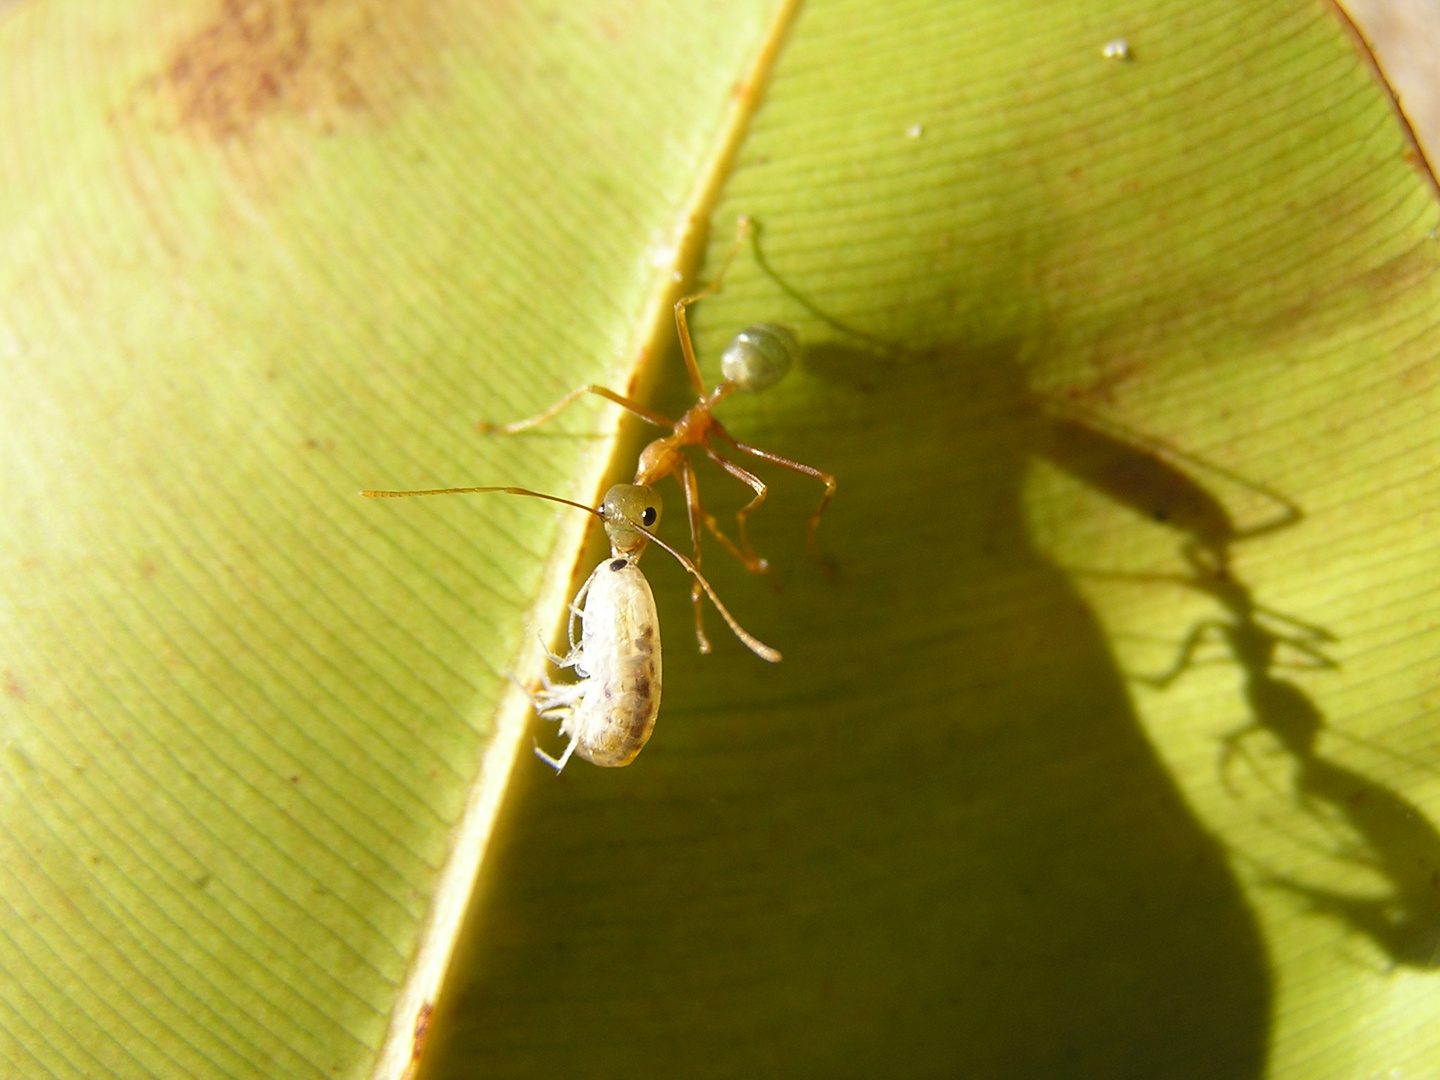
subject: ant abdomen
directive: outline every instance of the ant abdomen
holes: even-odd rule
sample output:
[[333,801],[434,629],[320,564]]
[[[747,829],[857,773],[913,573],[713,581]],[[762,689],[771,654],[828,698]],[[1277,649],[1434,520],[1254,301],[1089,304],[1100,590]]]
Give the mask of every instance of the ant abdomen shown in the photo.
[[783,378],[799,353],[799,343],[791,328],[777,324],[757,324],[746,328],[735,335],[722,353],[721,362],[722,377],[740,391],[757,392],[771,387]]

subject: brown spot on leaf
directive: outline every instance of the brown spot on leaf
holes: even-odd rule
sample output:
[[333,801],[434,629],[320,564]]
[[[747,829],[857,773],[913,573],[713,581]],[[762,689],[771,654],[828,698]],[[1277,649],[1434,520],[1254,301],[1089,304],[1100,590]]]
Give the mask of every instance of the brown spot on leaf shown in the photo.
[[158,82],[173,102],[180,125],[216,138],[245,137],[266,117],[300,114],[328,132],[351,118],[376,115],[396,93],[420,85],[422,72],[433,68],[432,45],[440,40],[433,0],[219,0],[213,14],[197,32],[179,43],[166,60]]
[[421,1057],[425,1040],[427,1035],[434,1006],[428,1001],[422,1003],[416,1018],[413,1035],[412,1059],[417,1060]]
[[433,1004],[425,1000],[418,1010],[413,1031],[411,1059],[401,1076],[401,1080],[412,1080],[416,1074],[428,1034],[433,1013]]
[[24,686],[13,672],[8,671],[4,672],[4,691],[8,697],[23,701],[27,698]]
[[1299,302],[1270,317],[1262,327],[1270,338],[1281,339],[1330,330],[1352,318],[1357,310],[1373,312],[1399,301],[1440,268],[1432,243],[1422,242],[1377,265],[1354,272],[1347,278],[1335,281],[1327,287],[1313,289]]

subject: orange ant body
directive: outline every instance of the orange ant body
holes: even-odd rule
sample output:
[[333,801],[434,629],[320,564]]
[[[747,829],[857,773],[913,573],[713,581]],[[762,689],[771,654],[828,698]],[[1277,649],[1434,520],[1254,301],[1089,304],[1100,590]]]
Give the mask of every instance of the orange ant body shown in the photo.
[[[639,457],[633,483],[647,487],[672,474],[684,491],[696,566],[701,565],[701,524],[753,574],[770,572],[769,562],[756,554],[747,535],[746,520],[765,500],[769,489],[759,477],[718,453],[710,439],[718,438],[741,452],[820,481],[826,489],[806,528],[811,553],[823,563],[816,541],[817,523],[836,490],[835,477],[810,466],[735,440],[714,415],[714,409],[734,391],[757,392],[777,383],[800,349],[793,333],[787,327],[761,323],[737,333],[722,355],[722,379],[712,390],[705,387],[687,325],[686,308],[718,290],[750,227],[749,219],[741,217],[737,238],[713,283],[680,299],[673,305],[678,337],[697,402],[675,421],[607,388],[593,383],[577,388],[541,414],[502,426],[479,422],[481,432],[512,435],[544,424],[581,396],[592,394],[603,397],[653,425],[671,430],[645,446]],[[738,543],[728,537],[702,505],[694,467],[683,451],[690,446],[699,446],[710,459],[753,491],[755,495],[736,514]],[[696,581],[691,585],[697,637],[702,654],[712,649],[703,629],[700,583]]]

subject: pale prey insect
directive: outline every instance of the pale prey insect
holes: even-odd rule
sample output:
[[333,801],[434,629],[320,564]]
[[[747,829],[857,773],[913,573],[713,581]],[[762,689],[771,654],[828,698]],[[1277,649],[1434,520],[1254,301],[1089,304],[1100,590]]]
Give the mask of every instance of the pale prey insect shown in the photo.
[[[574,753],[599,766],[620,767],[634,760],[651,735],[660,706],[662,668],[659,624],[653,594],[637,563],[647,544],[653,541],[677,559],[709,597],[739,640],[764,660],[778,662],[782,655],[741,628],[693,563],[653,534],[663,506],[658,495],[647,486],[620,484],[609,489],[598,509],[566,499],[515,487],[479,487],[407,491],[363,491],[368,498],[496,492],[542,498],[584,510],[602,519],[611,547],[611,555],[594,570],[571,603],[568,627],[569,652],[563,657],[546,654],[557,667],[574,669],[579,677],[576,682],[554,683],[544,676],[542,690],[526,690],[540,719],[560,721],[560,734],[570,740],[558,759],[535,747],[536,754],[559,772]],[[578,640],[575,631],[577,618],[582,626]]]
[[[711,443],[712,436],[746,454],[819,481],[826,489],[807,524],[807,538],[812,553],[822,564],[815,535],[820,518],[836,490],[836,478],[813,467],[735,440],[712,413],[733,391],[758,392],[776,384],[783,377],[800,349],[793,332],[781,325],[757,324],[738,332],[721,355],[722,380],[708,391],[699,368],[687,323],[686,308],[718,290],[749,229],[750,221],[742,216],[736,240],[713,283],[675,302],[674,313],[680,345],[697,402],[675,421],[603,386],[588,384],[572,391],[550,408],[533,417],[503,425],[480,422],[480,431],[511,435],[545,424],[576,399],[590,393],[607,399],[657,427],[672,429],[646,446],[638,459],[634,483],[646,487],[674,474],[685,495],[696,567],[701,564],[701,524],[752,573],[768,573],[770,564],[755,553],[747,534],[747,517],[766,500],[768,488],[759,477],[720,454]],[[736,514],[738,542],[731,540],[702,505],[694,467],[682,450],[696,445],[721,468],[751,488],[755,495]],[[699,579],[691,585],[696,633],[701,652],[711,651],[703,626]]]

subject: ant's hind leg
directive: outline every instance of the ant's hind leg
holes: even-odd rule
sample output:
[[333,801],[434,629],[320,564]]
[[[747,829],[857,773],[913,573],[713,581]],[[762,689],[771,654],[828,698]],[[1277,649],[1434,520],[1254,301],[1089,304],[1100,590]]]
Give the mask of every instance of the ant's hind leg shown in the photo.
[[674,311],[678,336],[692,387],[702,398],[706,391],[695,354],[688,326],[686,309],[700,300],[718,291],[729,268],[739,251],[751,227],[750,219],[742,215],[738,220],[736,238],[713,281],[699,290],[676,301]]
[[730,540],[719,528],[713,516],[706,513],[705,523],[715,537],[753,574],[769,573],[773,580],[776,575],[767,560],[757,554],[748,538],[747,517],[763,504],[768,494],[768,488],[760,478],[725,458],[706,443],[703,448],[708,456],[728,473],[754,490],[754,497],[736,513],[738,545]]
[[833,565],[820,551],[817,538],[817,532],[820,519],[834,495],[837,487],[835,477],[813,467],[740,442],[732,437],[722,426],[717,423],[712,426],[712,432],[737,449],[765,461],[816,480],[825,486],[825,490],[820,502],[807,523],[807,542],[812,556],[829,574],[833,574]]
[[497,425],[483,420],[477,422],[477,429],[483,433],[511,435],[537,427],[551,420],[570,404],[586,394],[594,394],[605,398],[658,427],[673,427],[675,422],[607,388],[592,384],[588,384],[574,390],[544,412],[528,418],[502,425]]

